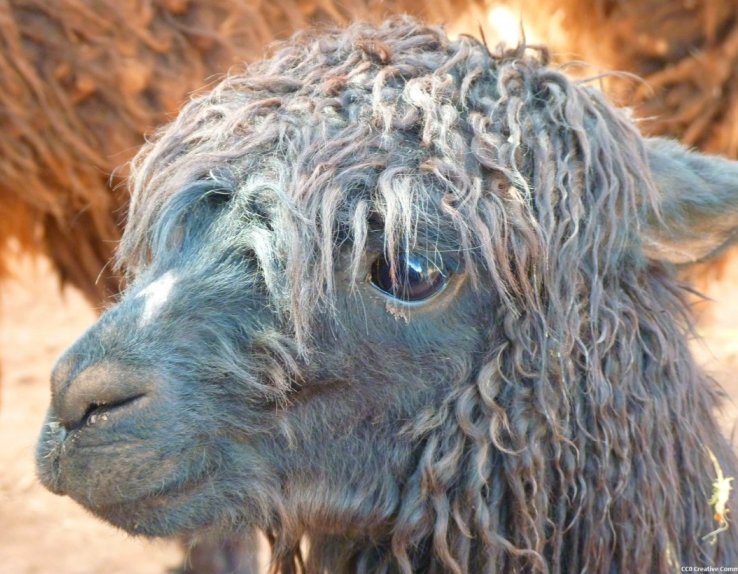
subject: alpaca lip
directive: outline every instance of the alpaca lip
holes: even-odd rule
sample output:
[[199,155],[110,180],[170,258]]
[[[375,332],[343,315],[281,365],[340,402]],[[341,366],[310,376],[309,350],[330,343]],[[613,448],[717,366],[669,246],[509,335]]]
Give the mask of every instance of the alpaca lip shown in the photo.
[[60,459],[62,452],[62,446],[68,433],[64,427],[59,422],[51,420],[47,422],[44,427],[41,437],[38,444],[36,456],[37,475],[41,483],[48,489],[55,494],[62,495],[66,494],[61,484]]
[[[114,496],[116,491],[110,491],[111,496],[96,501],[97,495],[91,499],[87,488],[80,489],[74,488],[75,481],[71,480],[68,468],[69,460],[74,460],[82,456],[87,457],[89,461],[101,464],[105,474],[109,473],[104,461],[107,453],[97,450],[112,448],[121,441],[108,441],[96,444],[79,444],[77,439],[85,436],[86,426],[68,433],[59,423],[48,423],[46,431],[40,442],[37,454],[37,472],[39,479],[44,486],[55,494],[69,496],[93,512],[114,523],[121,522],[116,517],[125,516],[130,512],[138,516],[184,502],[196,495],[212,480],[212,469],[202,469],[190,479],[184,481],[176,480],[165,481],[164,485],[152,491],[138,493],[130,498]],[[120,526],[132,532],[139,532],[130,525],[121,523]]]
[[85,427],[94,425],[100,422],[106,422],[110,419],[127,415],[133,407],[140,408],[142,401],[147,393],[139,393],[120,401],[109,403],[91,404],[88,408],[79,422],[68,430],[70,433]]

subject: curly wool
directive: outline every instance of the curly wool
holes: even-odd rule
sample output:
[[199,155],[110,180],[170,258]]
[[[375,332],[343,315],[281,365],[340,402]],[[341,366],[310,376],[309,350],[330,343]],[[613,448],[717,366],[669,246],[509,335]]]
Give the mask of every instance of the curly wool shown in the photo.
[[709,500],[714,473],[708,450],[715,452],[726,475],[736,475],[735,463],[710,414],[718,399],[714,386],[697,369],[686,345],[691,327],[680,289],[669,268],[640,256],[639,233],[643,213],[655,211],[656,190],[648,175],[642,139],[623,113],[610,107],[600,93],[546,67],[546,53],[530,53],[525,48],[494,54],[472,37],[450,42],[442,30],[400,18],[375,27],[359,23],[344,31],[301,34],[275,49],[273,57],[227,79],[210,94],[190,101],[176,121],[145,147],[132,166],[132,205],[118,260],[133,276],[145,269],[151,253],[164,253],[182,241],[180,223],[203,197],[224,194],[242,205],[241,218],[215,221],[236,248],[254,255],[271,295],[304,355],[309,356],[317,317],[343,320],[334,305],[334,271],[346,249],[350,281],[357,282],[362,254],[378,234],[389,257],[417,248],[456,256],[479,290],[493,292],[500,302],[489,312],[484,349],[470,377],[451,381],[441,409],[420,413],[401,430],[417,444],[415,471],[399,485],[390,527],[364,545],[311,533],[311,552],[304,566],[295,547],[302,533],[287,517],[275,518],[275,570],[382,572],[673,571],[680,565],[735,563],[738,558],[737,530],[730,528],[711,546],[699,537],[715,529]]

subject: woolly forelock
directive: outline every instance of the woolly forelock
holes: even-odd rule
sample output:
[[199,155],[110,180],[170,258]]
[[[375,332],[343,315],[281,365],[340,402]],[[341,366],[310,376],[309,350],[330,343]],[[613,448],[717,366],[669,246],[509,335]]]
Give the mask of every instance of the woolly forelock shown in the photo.
[[[728,563],[737,556],[734,528],[710,545],[699,537],[715,529],[708,501],[714,474],[707,447],[718,455],[727,476],[736,470],[710,414],[717,394],[698,372],[687,348],[688,319],[677,286],[667,269],[644,261],[638,245],[640,213],[655,210],[656,191],[645,162],[642,140],[625,114],[608,106],[601,94],[546,67],[546,54],[521,48],[494,54],[472,37],[449,41],[442,30],[397,18],[376,27],[358,23],[343,31],[303,33],[276,47],[272,57],[226,79],[210,94],[195,99],[138,156],[133,164],[131,208],[118,259],[133,277],[185,240],[198,204],[215,199],[228,200],[214,218],[210,249],[255,258],[274,307],[306,356],[310,354],[316,316],[341,320],[333,305],[337,291],[364,281],[361,264],[364,251],[385,252],[390,259],[405,251],[420,250],[456,259],[476,289],[493,292],[500,302],[489,315],[485,353],[470,380],[450,381],[448,396],[440,410],[422,413],[403,430],[418,439],[418,468],[400,487],[402,492],[387,540],[339,549],[316,533],[310,560],[316,569],[382,572],[585,571],[672,571],[680,564]],[[349,285],[336,284],[336,269],[346,270]]]

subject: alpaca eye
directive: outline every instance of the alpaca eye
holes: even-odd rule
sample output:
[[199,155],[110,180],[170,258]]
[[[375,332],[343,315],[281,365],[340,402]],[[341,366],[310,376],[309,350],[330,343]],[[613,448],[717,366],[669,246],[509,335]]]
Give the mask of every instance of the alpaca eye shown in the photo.
[[371,282],[375,287],[394,298],[409,302],[415,302],[425,300],[443,289],[447,282],[447,275],[434,263],[421,255],[413,254],[399,254],[396,259],[396,266],[394,270],[389,260],[384,256],[380,256],[373,264],[371,270]]

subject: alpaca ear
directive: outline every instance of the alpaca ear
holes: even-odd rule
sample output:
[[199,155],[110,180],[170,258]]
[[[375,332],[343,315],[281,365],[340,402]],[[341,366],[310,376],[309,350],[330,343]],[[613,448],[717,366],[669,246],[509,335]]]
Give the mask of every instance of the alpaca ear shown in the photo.
[[649,214],[644,229],[643,248],[647,258],[679,264],[686,264],[704,261],[718,254],[738,238],[738,162],[690,151],[675,141],[657,138],[650,138],[645,141],[649,166],[659,195],[658,212]]

